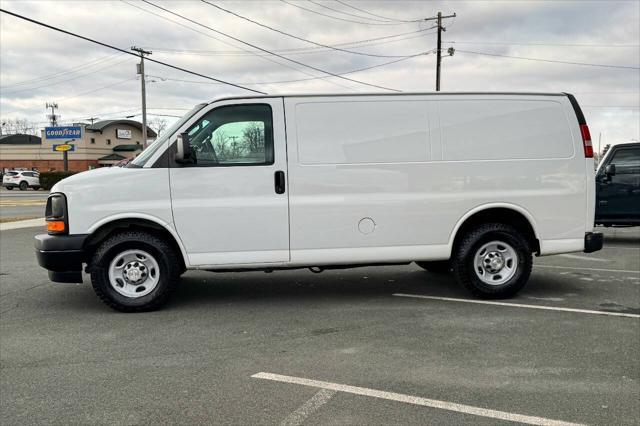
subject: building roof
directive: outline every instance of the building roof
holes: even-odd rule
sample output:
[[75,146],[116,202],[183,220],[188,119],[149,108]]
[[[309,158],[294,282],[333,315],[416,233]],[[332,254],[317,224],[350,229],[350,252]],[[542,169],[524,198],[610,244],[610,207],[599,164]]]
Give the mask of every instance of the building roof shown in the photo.
[[40,137],[32,135],[24,134],[13,134],[9,135],[0,135],[0,144],[7,145],[40,145],[42,142]]
[[[142,123],[134,120],[122,119],[117,119],[115,120],[104,120],[98,121],[92,124],[85,127],[85,130],[90,131],[94,131],[102,132],[106,127],[116,125],[126,125],[134,127],[142,131]],[[148,137],[157,137],[156,132],[147,125],[147,133]]]
[[103,157],[99,158],[98,161],[118,161],[123,160],[127,157],[122,156],[118,154],[113,153]]
[[122,144],[114,147],[113,146],[113,151],[116,152],[121,152],[125,151],[128,152],[132,152],[143,149],[143,146],[140,144]]

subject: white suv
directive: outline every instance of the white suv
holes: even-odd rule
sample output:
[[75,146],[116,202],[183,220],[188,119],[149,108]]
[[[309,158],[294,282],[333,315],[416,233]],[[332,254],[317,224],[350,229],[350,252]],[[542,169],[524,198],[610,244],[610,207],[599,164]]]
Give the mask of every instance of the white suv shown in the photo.
[[38,190],[40,188],[39,173],[34,171],[10,171],[5,173],[2,180],[2,186],[6,187],[9,191],[17,187],[21,190],[25,190],[29,188],[33,188],[34,190]]

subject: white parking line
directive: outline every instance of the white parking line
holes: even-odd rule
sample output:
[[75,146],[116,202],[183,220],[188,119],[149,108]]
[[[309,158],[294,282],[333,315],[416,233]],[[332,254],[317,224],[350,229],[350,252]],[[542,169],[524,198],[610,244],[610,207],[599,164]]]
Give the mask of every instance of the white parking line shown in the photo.
[[550,265],[539,265],[535,264],[533,268],[542,268],[561,269],[578,270],[582,271],[586,270],[591,271],[607,272],[611,272],[624,273],[633,274],[640,277],[640,271],[636,270],[631,270],[609,269],[598,268],[576,267],[570,267]]
[[338,391],[323,388],[296,410],[284,419],[280,424],[282,426],[297,426],[302,424],[306,418],[331,399]]
[[640,315],[636,314],[603,311],[558,307],[539,305],[532,305],[493,301],[465,299],[444,297],[421,295],[395,293],[391,296],[435,300],[468,303],[503,306],[532,309],[556,311],[599,315],[634,318],[640,318]]
[[583,256],[579,255],[569,254],[561,254],[557,256],[573,259],[588,261],[607,262],[611,260],[599,258]]
[[534,425],[573,426],[580,425],[577,423],[566,422],[540,417],[530,416],[488,409],[467,405],[403,394],[335,383],[284,375],[261,372],[250,376],[255,378],[275,381],[319,388],[388,400],[467,414],[489,418]]

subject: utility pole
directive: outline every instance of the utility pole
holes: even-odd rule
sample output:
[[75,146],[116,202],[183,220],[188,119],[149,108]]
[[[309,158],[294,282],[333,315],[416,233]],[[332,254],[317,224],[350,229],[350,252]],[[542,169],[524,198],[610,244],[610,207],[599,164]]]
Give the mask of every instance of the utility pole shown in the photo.
[[141,74],[141,85],[142,107],[142,132],[143,146],[147,147],[147,126],[146,103],[145,73],[144,68],[144,56],[152,54],[152,51],[146,51],[141,48],[134,46],[130,49],[139,53],[140,55],[140,63],[137,71],[140,76]]
[[55,110],[59,108],[58,107],[57,103],[51,103],[47,102],[46,104],[46,108],[51,108],[51,114],[46,118],[50,118],[51,126],[57,126],[57,120],[58,116],[55,114]]
[[601,150],[601,142],[602,132],[599,132],[598,145],[598,154],[600,154]]
[[91,117],[87,119],[87,120],[91,122],[91,125],[93,125],[95,120],[99,119],[97,118],[99,117]]
[[[436,91],[440,91],[441,60],[442,52],[442,37],[441,33],[447,29],[442,25],[442,19],[449,18],[455,18],[457,14],[453,13],[452,15],[443,16],[441,12],[438,12],[436,19],[437,19],[437,47],[436,51],[437,55],[436,74]],[[449,54],[452,56],[453,52],[450,48]]]
[[441,43],[442,21],[442,13],[438,11],[437,18],[437,53],[436,76],[436,91],[440,91],[440,83],[441,61]]

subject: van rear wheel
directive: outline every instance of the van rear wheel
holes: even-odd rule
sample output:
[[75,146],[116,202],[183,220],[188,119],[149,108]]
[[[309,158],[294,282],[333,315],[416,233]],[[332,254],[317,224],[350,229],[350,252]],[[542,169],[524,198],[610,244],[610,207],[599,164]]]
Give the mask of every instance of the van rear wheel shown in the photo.
[[177,285],[181,270],[181,266],[178,261],[179,254],[163,239],[155,235],[141,231],[128,231],[118,233],[110,237],[100,244],[93,256],[90,264],[92,285],[99,298],[106,304],[116,310],[124,312],[137,312],[148,311],[156,309],[166,302],[170,295]]
[[464,236],[456,247],[452,261],[452,268],[455,279],[475,296],[483,298],[506,298],[514,295],[527,283],[532,267],[532,253],[527,239],[513,227],[503,224],[494,223],[480,225]]

